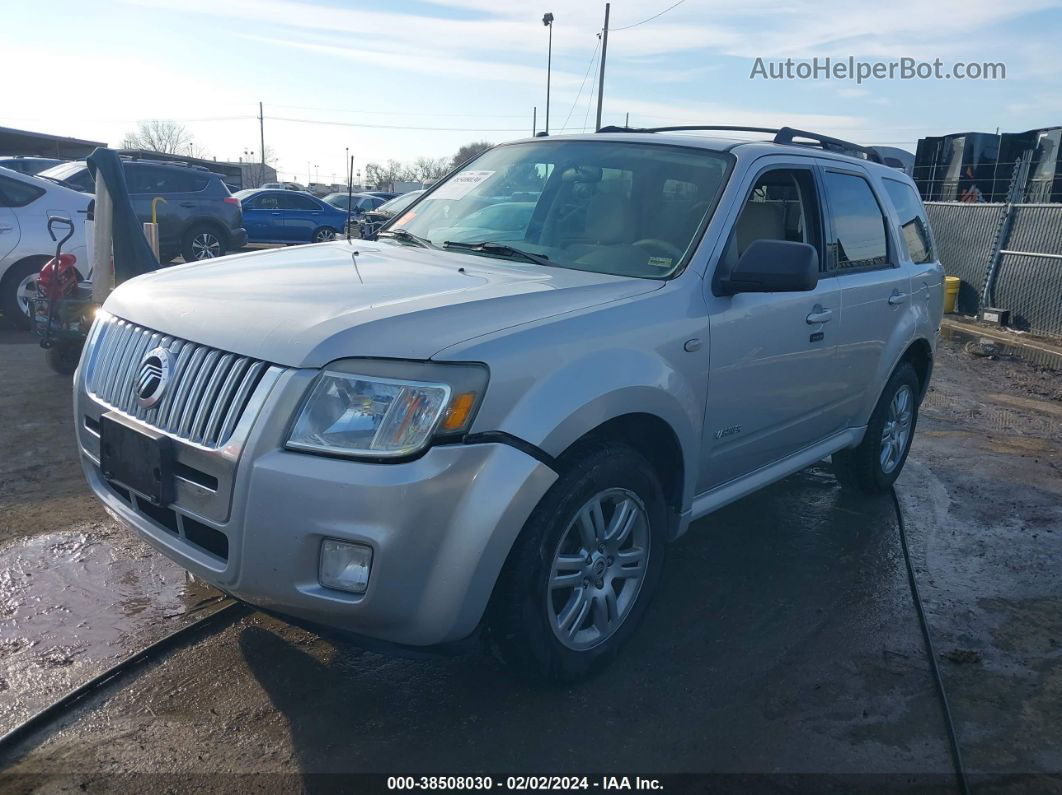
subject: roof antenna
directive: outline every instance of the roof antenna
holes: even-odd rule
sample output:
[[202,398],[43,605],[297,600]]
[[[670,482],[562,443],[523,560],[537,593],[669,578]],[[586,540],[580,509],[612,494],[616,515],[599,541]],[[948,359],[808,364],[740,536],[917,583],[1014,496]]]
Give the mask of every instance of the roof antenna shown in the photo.
[[346,224],[346,234],[347,242],[350,243],[351,239],[351,227],[352,205],[352,188],[354,157],[353,154],[350,159],[348,174],[348,208]]

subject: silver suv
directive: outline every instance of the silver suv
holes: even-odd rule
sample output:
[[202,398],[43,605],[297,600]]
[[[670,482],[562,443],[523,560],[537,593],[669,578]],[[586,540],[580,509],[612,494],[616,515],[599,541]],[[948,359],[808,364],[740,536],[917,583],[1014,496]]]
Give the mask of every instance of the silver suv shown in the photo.
[[371,241],[335,241],[170,268],[129,281],[111,294],[92,331],[76,376],[75,405],[80,456],[90,485],[114,516],[194,574],[246,602],[305,625],[392,644],[426,647],[483,635],[515,666],[550,679],[573,679],[607,662],[635,630],[663,573],[666,548],[697,518],[828,456],[842,481],[870,492],[888,489],[904,465],[930,375],[942,309],[942,277],[926,215],[910,178],[876,162],[876,154],[843,141],[784,128],[754,142],[688,132],[611,130],[589,135],[531,139],[495,147],[429,190]]

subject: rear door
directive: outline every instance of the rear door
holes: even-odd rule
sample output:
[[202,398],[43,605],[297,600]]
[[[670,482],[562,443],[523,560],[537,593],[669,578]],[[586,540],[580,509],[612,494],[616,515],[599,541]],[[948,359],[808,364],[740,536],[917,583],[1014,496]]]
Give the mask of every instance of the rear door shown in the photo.
[[[14,179],[0,176],[0,265],[4,264],[5,258],[15,250],[20,238],[20,227],[18,219],[13,208],[17,206],[25,206],[32,197],[26,197],[26,186]],[[2,268],[0,268],[0,276],[2,276]]]
[[940,309],[943,303],[944,271],[938,259],[926,212],[918,193],[911,184],[898,179],[884,177],[881,182],[896,214],[899,232],[900,252],[911,275],[911,295],[928,333],[936,333],[940,323]]
[[[836,280],[822,279],[813,291],[785,293],[745,293],[732,296],[709,295],[710,374],[704,430],[699,491],[706,491],[780,460],[843,429],[843,419],[838,409],[844,398],[841,379],[837,376],[837,341],[841,317],[840,294]],[[730,268],[755,239],[775,239],[809,243],[819,251],[820,274],[826,266],[818,173],[811,158],[796,163],[775,157],[762,159],[743,187],[744,202],[732,226],[726,247],[716,267],[714,282]]]
[[294,242],[310,242],[314,231],[323,224],[324,209],[312,197],[295,192],[288,191],[278,197],[278,202],[284,213],[285,239]]
[[155,205],[157,222],[159,229],[160,250],[173,253],[180,249],[181,237],[189,219],[198,213],[194,199],[189,199],[182,189],[185,185],[179,180],[180,175],[178,170],[141,162],[125,162],[125,174],[134,211],[139,220],[149,223],[152,219],[152,201],[157,198],[161,199]]
[[857,427],[866,422],[864,407],[875,402],[882,387],[877,374],[887,343],[912,300],[910,270],[904,267],[895,241],[890,234],[883,196],[879,195],[867,171],[856,163],[849,165],[823,159],[823,182],[826,194],[828,239],[827,280],[834,282],[840,290],[844,320],[839,330],[838,375],[845,380],[844,416],[848,426]]
[[243,204],[243,222],[250,242],[262,243],[271,242],[283,242],[287,240],[285,236],[287,231],[284,221],[285,212],[280,207],[278,198],[284,193],[280,191],[268,191],[254,196]]

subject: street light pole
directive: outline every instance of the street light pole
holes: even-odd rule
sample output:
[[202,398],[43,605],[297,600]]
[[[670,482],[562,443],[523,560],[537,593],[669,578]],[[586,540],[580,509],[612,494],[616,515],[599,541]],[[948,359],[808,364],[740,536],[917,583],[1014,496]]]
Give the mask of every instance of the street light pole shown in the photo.
[[603,99],[605,68],[608,38],[610,4],[606,2],[604,24],[602,35],[602,47],[600,64],[599,79],[597,113],[595,130],[600,130],[601,126]]
[[551,68],[552,30],[554,16],[551,12],[547,12],[542,19],[543,24],[549,29],[547,67],[547,86],[546,107],[544,131],[547,136],[549,132],[550,89]]

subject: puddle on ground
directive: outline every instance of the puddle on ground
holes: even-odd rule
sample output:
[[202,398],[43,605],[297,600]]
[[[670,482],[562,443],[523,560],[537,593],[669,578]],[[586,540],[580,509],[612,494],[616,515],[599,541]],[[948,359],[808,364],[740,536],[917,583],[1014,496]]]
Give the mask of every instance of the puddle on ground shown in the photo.
[[104,535],[74,530],[18,539],[0,548],[0,733],[108,667],[193,619],[199,607],[217,595],[216,591],[190,578],[183,570],[132,537]]

